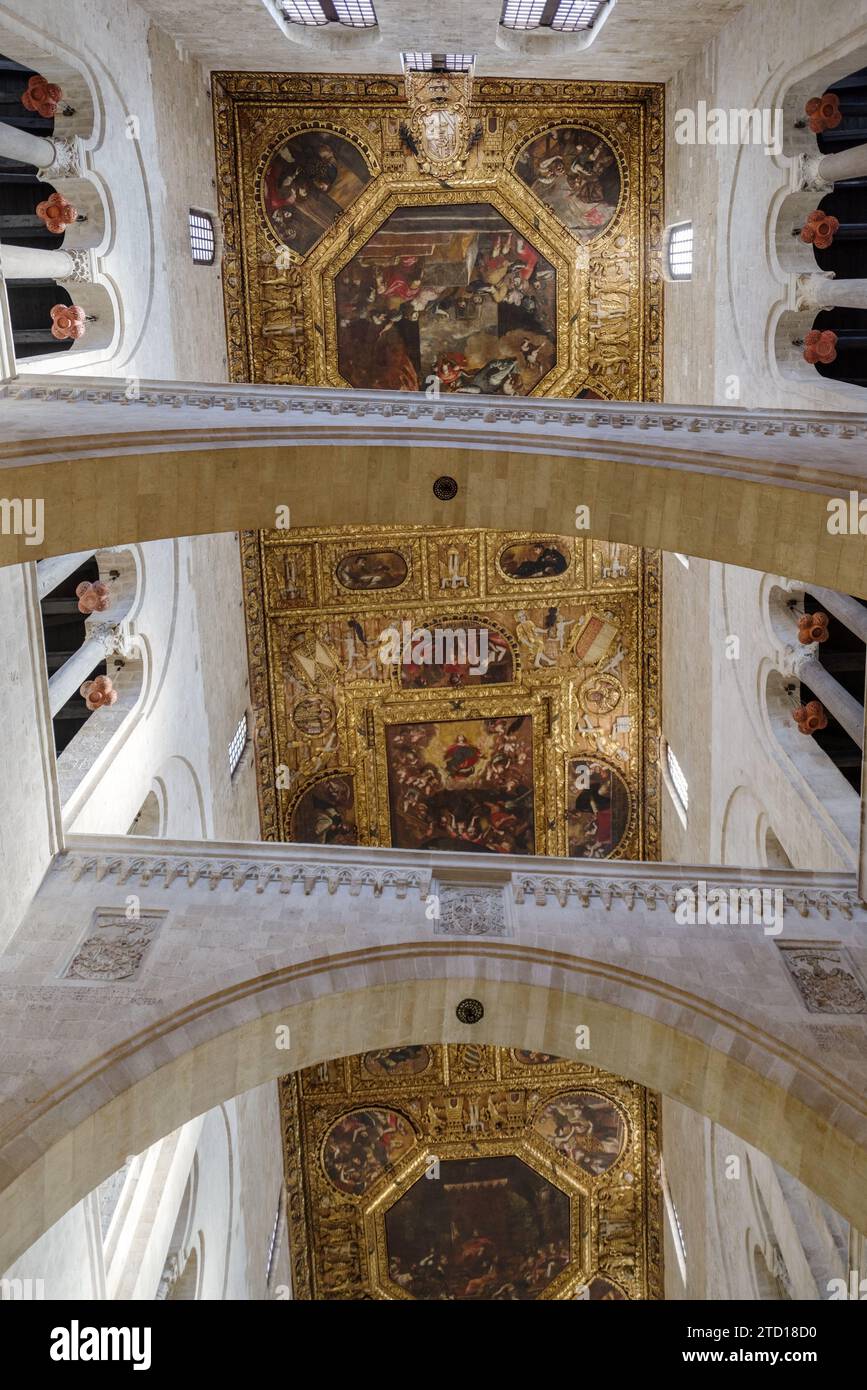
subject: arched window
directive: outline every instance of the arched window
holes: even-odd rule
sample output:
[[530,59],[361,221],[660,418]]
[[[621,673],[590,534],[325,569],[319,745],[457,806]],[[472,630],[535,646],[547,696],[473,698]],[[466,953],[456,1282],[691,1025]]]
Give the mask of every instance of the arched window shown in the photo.
[[680,222],[668,228],[665,240],[665,252],[666,272],[669,279],[673,281],[691,280],[693,272],[693,251],[694,241],[692,222]]
[[189,229],[191,253],[194,264],[213,265],[215,260],[216,250],[216,238],[213,218],[207,213],[200,210],[189,209]]

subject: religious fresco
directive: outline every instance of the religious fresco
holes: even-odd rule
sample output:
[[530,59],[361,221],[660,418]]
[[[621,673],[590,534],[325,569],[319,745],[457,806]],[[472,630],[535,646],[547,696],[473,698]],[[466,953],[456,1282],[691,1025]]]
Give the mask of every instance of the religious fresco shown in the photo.
[[405,557],[395,550],[376,551],[351,551],[341,557],[335,571],[337,582],[347,590],[365,592],[371,590],[390,589],[401,586],[408,576],[408,567]]
[[512,544],[504,548],[498,558],[499,567],[506,576],[516,579],[535,579],[550,578],[565,572],[569,564],[569,550],[565,545],[561,548],[552,540],[547,538],[540,541]]
[[[606,858],[611,856],[621,842],[629,824],[630,814],[630,793],[626,780],[616,768],[603,762],[576,759],[569,762],[567,818],[569,857]],[[619,700],[609,705],[614,709]]]
[[427,1070],[431,1063],[431,1049],[420,1045],[408,1045],[401,1047],[373,1051],[363,1054],[362,1068],[371,1075],[382,1076],[412,1074]]
[[355,200],[370,180],[370,173],[360,152],[352,143],[333,132],[306,131],[290,137],[273,153],[266,166],[262,182],[263,207],[269,225],[283,244],[303,256],[311,249]]
[[556,358],[556,273],[551,263],[489,204],[399,208],[341,270],[335,281],[337,320],[338,365],[342,377],[354,387],[417,391],[432,383],[447,393],[528,395],[552,367]]
[[443,849],[493,853],[533,853],[535,847],[533,789],[533,743],[530,717],[518,717],[403,724],[385,728],[391,812],[391,844],[400,848]]
[[620,1158],[626,1142],[626,1125],[622,1115],[609,1098],[587,1091],[559,1094],[548,1102],[535,1118],[535,1130],[559,1151],[586,1172],[597,1175],[608,1171]]
[[351,1111],[335,1122],[326,1134],[323,1147],[323,1168],[329,1179],[342,1192],[355,1196],[364,1193],[414,1145],[415,1137],[411,1125],[404,1116],[391,1109],[375,1108]]
[[212,74],[229,366],[231,380],[519,396],[545,394],[616,400],[660,400],[662,390],[660,246],[663,221],[663,86],[656,84],[518,80],[424,73],[390,76],[223,72]]
[[442,1161],[438,1181],[417,1181],[385,1215],[390,1280],[415,1298],[429,1300],[519,1301],[537,1298],[570,1262],[570,1197],[514,1156]]
[[[275,530],[241,539],[263,838],[328,845],[383,844],[412,849],[453,849],[471,853],[646,858],[658,857],[658,556],[621,545],[546,534],[391,527]],[[343,581],[359,574],[359,557],[364,557],[364,579],[402,576],[400,584],[348,589]]]
[[659,1165],[659,1108],[657,1098],[640,1086],[584,1063],[540,1053],[475,1044],[405,1045],[321,1064],[280,1080],[280,1096],[294,1297],[298,1299],[492,1301],[661,1298],[662,1294]]
[[616,153],[610,142],[584,127],[558,127],[547,131],[521,150],[516,162],[516,172],[528,187],[554,214],[563,225],[585,241],[596,237],[607,228],[616,214],[620,200],[622,181]]
[[353,778],[349,775],[331,775],[316,779],[296,799],[291,818],[291,839],[301,843],[354,845],[359,842],[355,815]]

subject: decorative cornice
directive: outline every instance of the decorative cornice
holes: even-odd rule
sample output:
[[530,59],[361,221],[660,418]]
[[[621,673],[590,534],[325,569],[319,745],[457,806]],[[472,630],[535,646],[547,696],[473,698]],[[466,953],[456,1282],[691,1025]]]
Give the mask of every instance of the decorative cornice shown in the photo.
[[772,438],[867,439],[867,414],[816,411],[746,410],[730,407],[674,407],[654,403],[586,402],[538,398],[504,401],[498,398],[429,398],[422,393],[354,390],[332,388],[207,385],[138,380],[136,393],[130,398],[127,382],[121,379],[98,379],[23,375],[0,385],[0,400],[93,405],[121,405],[125,410],[163,408],[230,412],[249,411],[257,415],[323,416],[333,419],[429,422],[435,424],[454,422],[501,423],[516,426],[575,428],[645,433],[659,431],[665,434],[762,436]]
[[191,887],[204,882],[213,891],[226,881],[237,891],[252,884],[259,895],[272,885],[285,895],[298,885],[307,896],[319,888],[331,895],[344,888],[353,897],[368,889],[375,898],[390,888],[400,900],[409,895],[489,889],[495,884],[509,885],[515,905],[531,901],[542,907],[551,899],[562,907],[600,904],[607,912],[618,905],[631,912],[637,905],[651,912],[665,906],[672,914],[688,895],[712,902],[715,893],[731,896],[780,891],[782,906],[806,918],[814,912],[826,920],[836,915],[850,921],[860,910],[854,875],[771,870],[745,878],[744,870],[676,865],[549,860],[550,868],[541,869],[533,856],[501,856],[493,864],[483,856],[447,853],[425,854],[381,848],[349,848],[261,843],[215,847],[184,842],[148,850],[116,840],[72,836],[66,851],[55,858],[55,867],[77,881],[92,874],[97,882],[114,878],[118,884],[162,882],[165,889],[178,882]]

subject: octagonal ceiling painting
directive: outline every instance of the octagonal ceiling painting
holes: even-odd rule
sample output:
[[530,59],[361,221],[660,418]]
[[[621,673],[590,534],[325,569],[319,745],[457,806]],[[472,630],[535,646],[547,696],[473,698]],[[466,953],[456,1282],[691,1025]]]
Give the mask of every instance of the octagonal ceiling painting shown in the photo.
[[417,390],[432,385],[441,391],[475,394],[529,395],[556,362],[556,271],[549,261],[490,204],[399,207],[344,267],[335,281],[338,333],[338,364],[342,376],[354,387]]
[[280,1087],[290,1251],[294,1299],[430,1301],[618,1300],[661,1297],[660,1205],[657,1098],[640,1086],[585,1063],[536,1052],[468,1043],[453,1045],[404,1045],[336,1059],[281,1079]]
[[437,1180],[421,1176],[385,1215],[390,1280],[415,1298],[427,1300],[535,1300],[570,1263],[570,1201],[567,1195],[517,1157],[507,1156],[441,1162]]

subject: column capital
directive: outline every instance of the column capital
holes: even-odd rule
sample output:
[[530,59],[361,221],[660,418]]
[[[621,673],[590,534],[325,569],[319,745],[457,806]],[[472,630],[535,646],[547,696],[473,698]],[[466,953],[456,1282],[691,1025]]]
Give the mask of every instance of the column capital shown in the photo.
[[54,148],[54,157],[51,163],[38,169],[39,178],[46,182],[52,183],[60,179],[82,177],[85,171],[85,163],[83,145],[79,136],[73,136],[68,138],[50,137],[50,142]]
[[796,174],[797,186],[799,190],[827,193],[833,191],[834,185],[820,176],[819,169],[823,156],[818,152],[808,154],[804,153],[797,157],[796,166]]
[[814,273],[799,274],[796,279],[795,290],[796,309],[800,312],[830,306],[835,303],[833,291],[828,284],[836,279],[833,271],[821,271],[817,269]]

